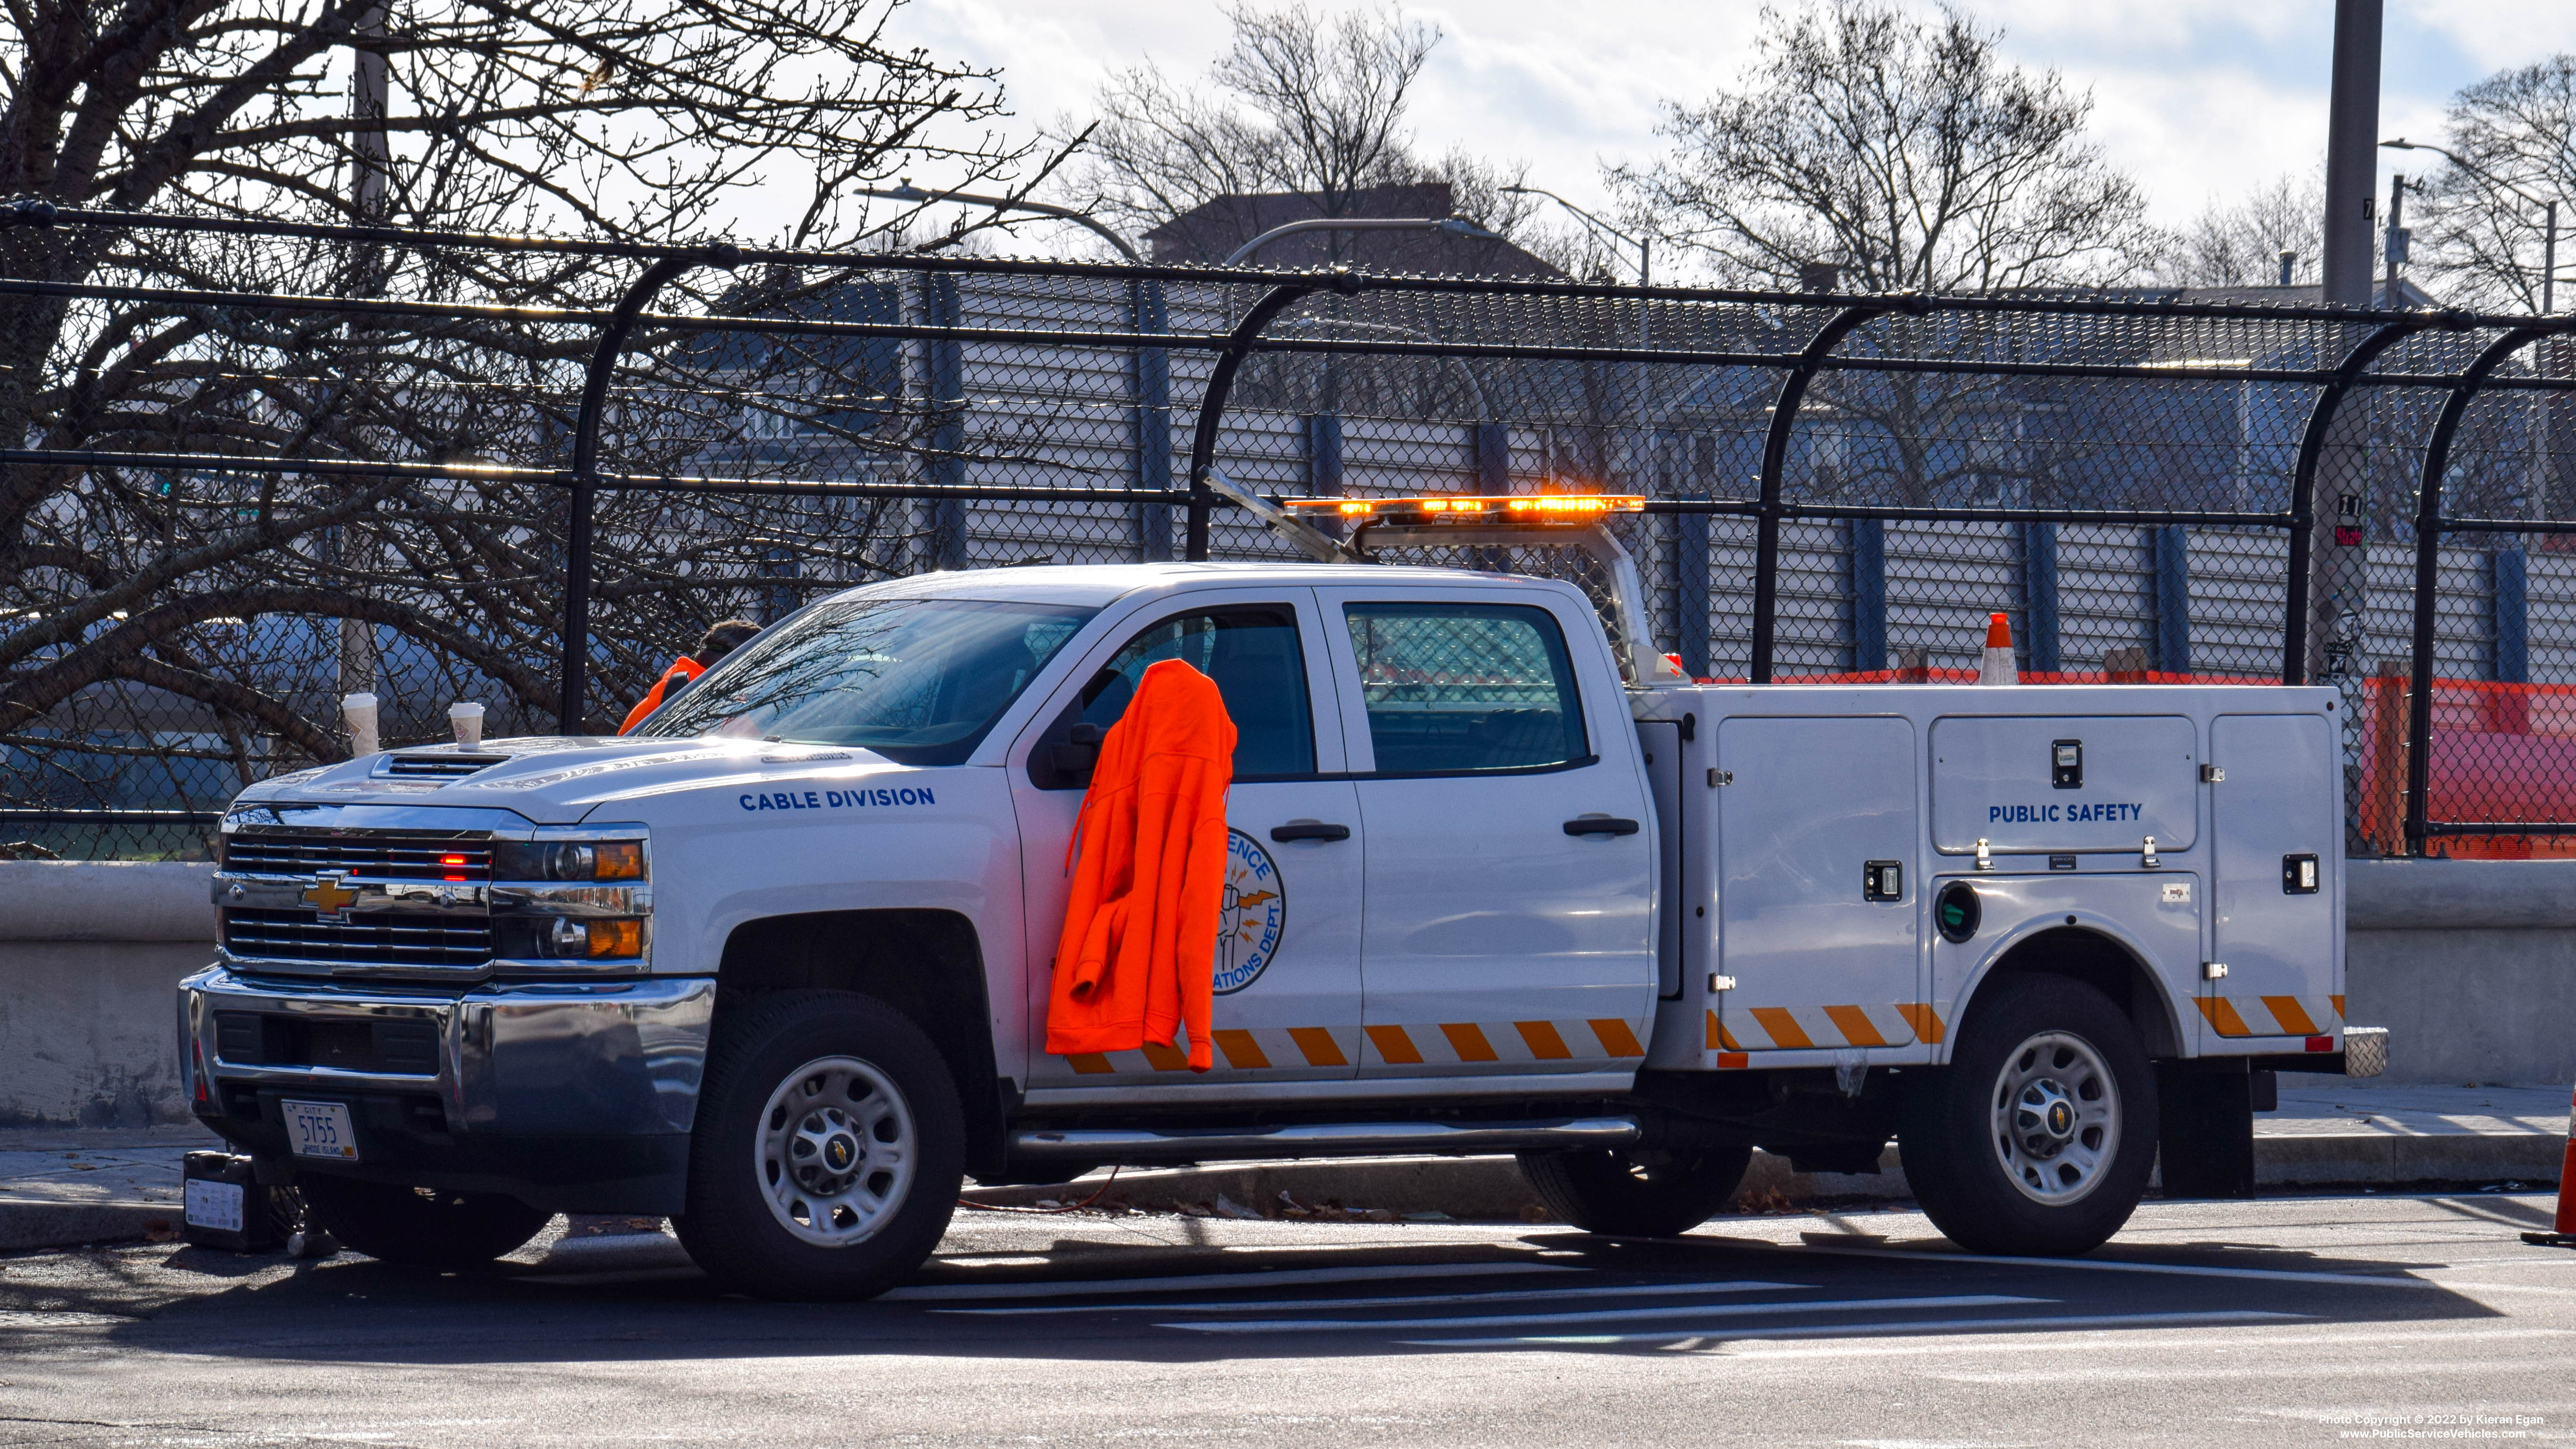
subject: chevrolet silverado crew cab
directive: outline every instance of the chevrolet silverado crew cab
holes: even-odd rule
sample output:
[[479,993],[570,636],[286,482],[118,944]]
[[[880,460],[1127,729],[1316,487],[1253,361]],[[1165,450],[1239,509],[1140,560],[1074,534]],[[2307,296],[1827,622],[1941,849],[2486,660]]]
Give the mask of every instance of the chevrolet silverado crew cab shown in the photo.
[[[1609,585],[1386,563],[1303,529],[1320,562],[1003,568],[903,578],[822,598],[737,650],[625,738],[528,738],[390,751],[257,784],[221,825],[220,959],[181,986],[182,1064],[195,1112],[348,1245],[390,1260],[458,1265],[509,1253],[559,1210],[669,1215],[691,1256],[727,1286],[780,1297],[865,1296],[905,1279],[941,1239],[962,1183],[1058,1182],[1103,1165],[1350,1154],[1510,1152],[1563,1219],[1596,1233],[1676,1234],[1723,1207],[1759,1146],[1815,1171],[1876,1172],[1891,1137],[1933,1223],[1973,1251],[2064,1255],[2097,1246],[2133,1212],[2158,1155],[2238,1149],[2269,1068],[2344,1069],[2338,695],[2329,688],[1695,684],[1642,644],[1635,570],[1588,518],[1523,530],[1362,504],[1361,538],[1525,543],[1548,527],[1605,563]],[[1205,672],[1238,729],[1208,1072],[1171,1047],[1051,1056],[1044,1021],[1076,818],[1099,744],[1149,664],[1171,658]]]

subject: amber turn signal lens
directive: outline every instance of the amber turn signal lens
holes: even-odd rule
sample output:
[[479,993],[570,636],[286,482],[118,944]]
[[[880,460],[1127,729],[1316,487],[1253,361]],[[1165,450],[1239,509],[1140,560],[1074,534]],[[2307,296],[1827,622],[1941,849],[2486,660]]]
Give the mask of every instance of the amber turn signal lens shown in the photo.
[[637,842],[600,843],[595,848],[594,880],[633,880],[642,878],[641,844]]
[[587,955],[592,958],[631,958],[641,956],[641,935],[640,922],[633,920],[595,920],[587,923]]

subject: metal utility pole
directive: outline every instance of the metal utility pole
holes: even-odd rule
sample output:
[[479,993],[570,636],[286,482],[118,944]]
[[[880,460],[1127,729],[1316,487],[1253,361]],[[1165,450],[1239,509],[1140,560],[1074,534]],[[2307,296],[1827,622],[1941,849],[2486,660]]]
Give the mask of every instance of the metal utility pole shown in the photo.
[[[389,209],[390,152],[385,123],[389,102],[389,62],[384,50],[367,45],[370,40],[381,41],[386,34],[387,8],[380,3],[370,7],[355,24],[349,115],[359,123],[350,134],[352,218],[360,225],[382,225]],[[338,689],[342,696],[373,692],[377,675],[373,627],[361,619],[345,618],[339,621]],[[376,295],[385,289],[382,249],[366,245],[351,258],[349,289],[357,295]],[[364,560],[354,521],[332,529],[332,558],[341,568],[355,570]]]
[[2371,296],[2373,199],[2382,44],[2382,0],[2336,0],[2326,178],[2324,251],[2322,256],[2323,300],[2329,304],[2368,306]]
[[[2336,0],[2328,132],[2323,250],[2320,259],[2322,301],[2332,305],[2368,307],[2372,300],[2374,200],[2382,42],[2382,0]],[[2313,683],[2338,683],[2337,663],[2350,663],[2357,640],[2343,637],[2358,625],[2364,599],[2367,516],[2373,491],[2368,476],[2370,405],[2364,399],[2338,409],[2321,444],[2306,525],[2306,624],[2302,677]],[[2363,335],[2356,329],[2342,345],[2357,343]]]

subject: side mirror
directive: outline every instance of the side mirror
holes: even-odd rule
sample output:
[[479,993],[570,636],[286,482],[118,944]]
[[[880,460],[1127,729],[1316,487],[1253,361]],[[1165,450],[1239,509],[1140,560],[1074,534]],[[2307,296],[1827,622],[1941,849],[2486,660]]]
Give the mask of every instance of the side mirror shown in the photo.
[[1100,725],[1078,721],[1069,729],[1065,742],[1051,746],[1051,760],[1059,774],[1078,777],[1085,784],[1097,764],[1101,746],[1105,738],[1105,729]]

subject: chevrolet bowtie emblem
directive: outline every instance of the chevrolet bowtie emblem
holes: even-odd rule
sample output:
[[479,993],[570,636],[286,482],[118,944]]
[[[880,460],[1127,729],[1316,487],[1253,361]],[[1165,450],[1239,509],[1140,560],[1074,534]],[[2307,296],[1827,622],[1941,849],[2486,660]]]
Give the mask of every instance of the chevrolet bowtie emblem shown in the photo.
[[359,899],[360,893],[346,886],[339,875],[325,875],[314,885],[301,893],[300,899],[316,908],[324,920],[344,919],[346,910]]

